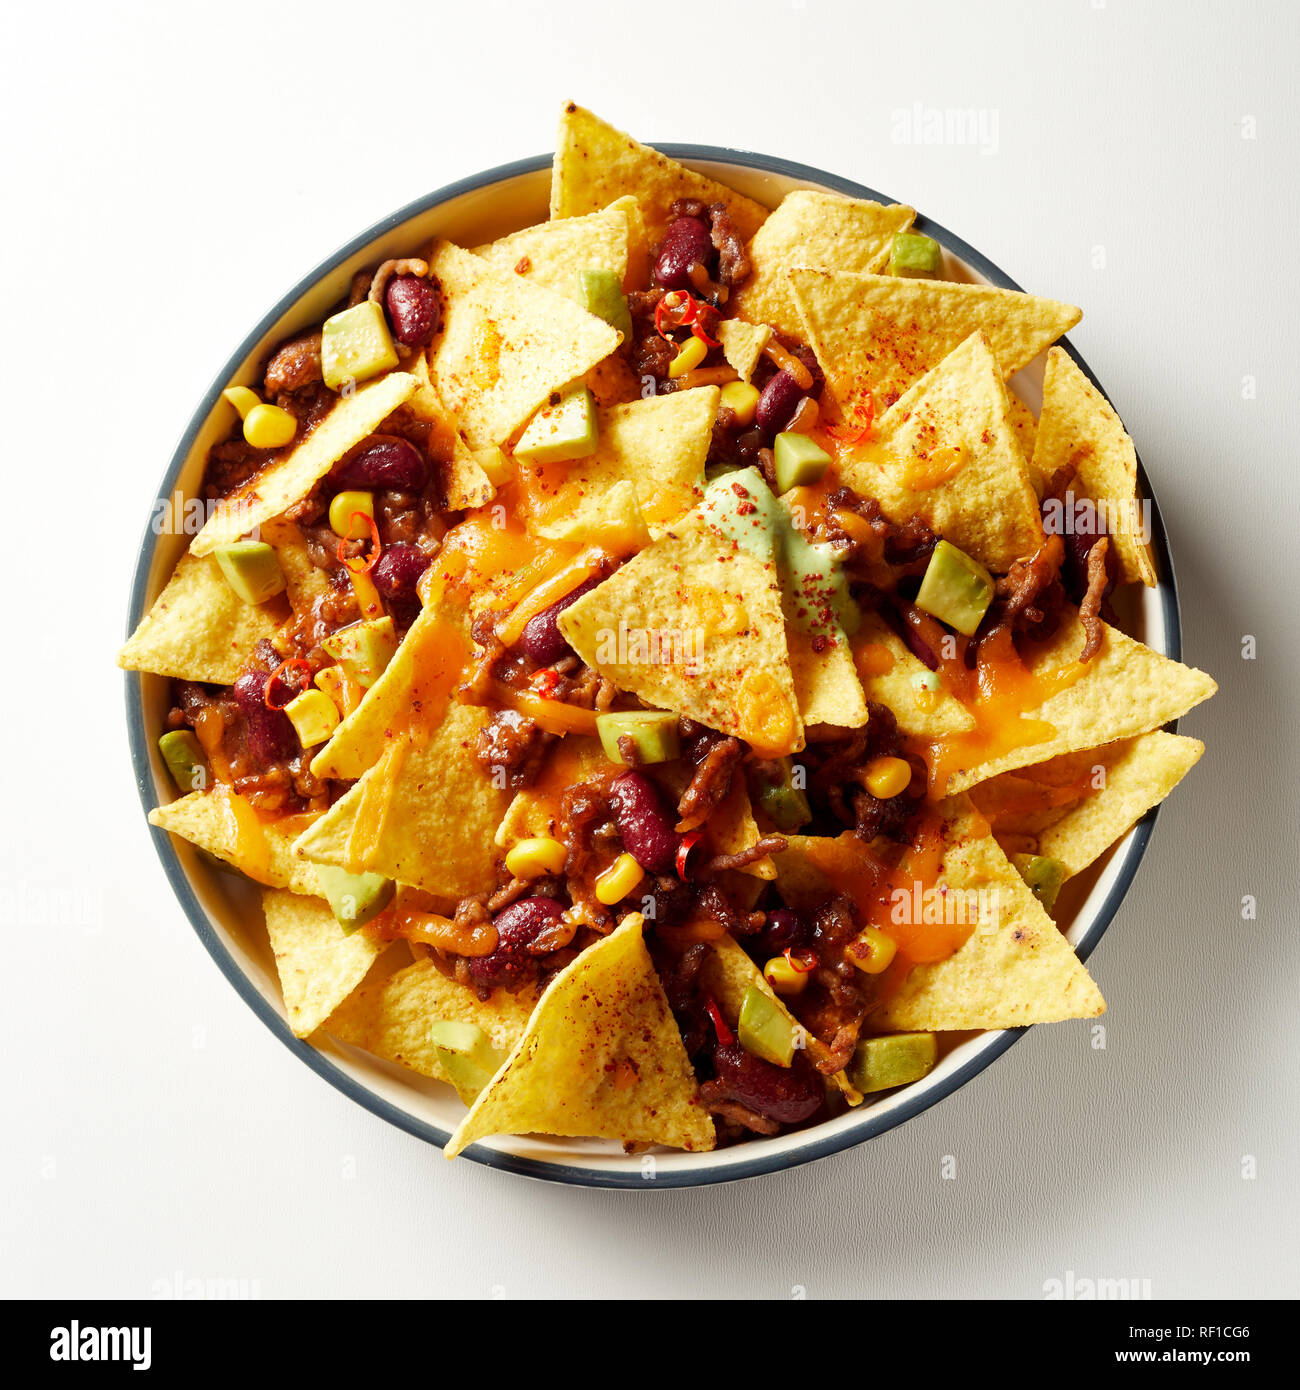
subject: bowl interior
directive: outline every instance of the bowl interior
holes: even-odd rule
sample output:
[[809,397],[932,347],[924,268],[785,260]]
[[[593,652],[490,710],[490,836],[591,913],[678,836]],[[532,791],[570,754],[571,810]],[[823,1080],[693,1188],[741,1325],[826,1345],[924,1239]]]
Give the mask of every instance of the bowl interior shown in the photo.
[[[806,1161],[863,1140],[917,1113],[973,1076],[1016,1039],[1017,1031],[946,1035],[940,1064],[924,1080],[808,1129],[704,1155],[663,1151],[629,1159],[615,1142],[501,1136],[472,1146],[465,1156],[539,1177],[604,1186],[684,1185],[743,1177]],[[547,218],[550,159],[536,159],[454,187],[439,201],[399,213],[355,242],[311,276],[251,335],[203,401],[174,461],[164,491],[196,496],[207,452],[229,429],[232,418],[219,393],[224,386],[251,382],[274,343],[320,319],[345,293],[354,271],[388,257],[406,254],[440,235],[470,247]],[[453,1090],[326,1037],[317,1048],[294,1039],[287,1025],[256,888],[238,875],[214,870],[188,846],[154,830],[159,853],[188,915],[218,964],[271,1029],[327,1080],[386,1119],[433,1143],[442,1144],[465,1112]],[[1086,873],[1068,884],[1062,895],[1060,918],[1071,941],[1085,957],[1117,909],[1150,835],[1151,815]],[[756,156],[702,157],[699,148],[663,146],[664,151],[772,207],[793,187],[813,187],[880,199],[882,195],[824,174]],[[152,735],[166,715],[169,682],[159,677],[128,676],[128,714],[142,799],[148,809],[173,795]],[[1163,653],[1178,655],[1177,609],[1158,510],[1152,506],[1164,577],[1159,588],[1129,597],[1130,609],[1121,615],[1130,631]],[[147,532],[130,615],[132,629],[164,584],[190,538]],[[949,278],[1015,284],[946,230],[920,219],[917,224],[944,244]],[[1018,373],[1011,384],[1036,413],[1041,403],[1042,360]]]

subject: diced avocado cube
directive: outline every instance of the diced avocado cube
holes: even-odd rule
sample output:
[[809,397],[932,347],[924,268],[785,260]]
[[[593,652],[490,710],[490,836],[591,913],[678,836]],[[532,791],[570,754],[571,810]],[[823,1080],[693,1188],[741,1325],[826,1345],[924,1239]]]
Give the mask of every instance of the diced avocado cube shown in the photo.
[[925,1076],[934,1066],[937,1059],[936,1039],[934,1033],[901,1033],[866,1039],[859,1043],[847,1069],[849,1080],[859,1090],[865,1093],[878,1092],[914,1082]]
[[205,754],[195,734],[187,729],[166,732],[159,738],[158,746],[169,772],[180,790],[187,792],[207,789],[210,779],[210,771]]
[[943,267],[942,250],[938,242],[927,236],[913,232],[899,232],[894,235],[890,254],[890,269],[892,275],[914,278],[934,278]]
[[630,311],[618,277],[607,268],[584,268],[579,275],[584,304],[588,312],[602,319],[623,334],[625,342],[630,339],[632,331]]
[[338,391],[350,382],[361,382],[397,366],[399,360],[381,305],[369,300],[365,300],[330,317],[323,325],[321,353],[323,380],[328,387]]
[[791,1066],[795,1047],[795,1031],[790,1019],[768,993],[756,985],[751,985],[747,991],[741,1006],[737,1029],[738,1040],[745,1049],[762,1059],[783,1067]]
[[784,431],[776,435],[774,446],[774,458],[778,493],[784,493],[797,486],[805,486],[816,482],[821,478],[832,461],[831,457],[807,435],[793,431]]
[[269,544],[260,541],[242,540],[216,546],[213,552],[224,578],[237,595],[248,604],[260,604],[284,590],[285,582],[275,550]]
[[304,749],[316,746],[328,740],[340,722],[338,710],[332,699],[320,689],[313,688],[302,692],[286,705],[284,711],[292,723]]
[[769,817],[778,830],[788,833],[794,832],[811,820],[812,812],[805,792],[794,784],[792,760],[788,756],[777,760],[771,775],[765,771],[755,776],[755,796],[760,809]]
[[1012,861],[1026,883],[1047,912],[1052,913],[1059,892],[1067,877],[1065,865],[1053,857],[1020,853],[1012,854]]
[[463,1101],[468,1105],[485,1088],[502,1064],[506,1054],[494,1047],[485,1032],[476,1025],[453,1020],[435,1020],[430,1025],[430,1039],[434,1046],[440,1063]]
[[560,395],[558,402],[544,406],[534,415],[512,451],[516,457],[532,463],[556,462],[585,457],[595,452],[598,441],[596,409],[593,395],[586,386],[579,384]]
[[915,600],[918,607],[968,637],[975,633],[994,596],[994,580],[983,566],[947,541],[940,539],[931,557]]
[[377,619],[367,619],[338,630],[320,643],[327,653],[341,663],[357,683],[364,688],[369,688],[379,677],[395,653],[398,644],[392,618],[387,615]]
[[363,926],[386,908],[394,896],[395,886],[393,881],[375,873],[367,872],[356,874],[337,866],[316,864],[315,869],[318,882],[336,919],[348,934]]
[[675,713],[666,711],[606,712],[596,717],[597,730],[604,752],[611,761],[622,764],[626,762],[618,745],[621,737],[631,738],[638,756],[634,765],[669,761],[679,756],[678,718]]

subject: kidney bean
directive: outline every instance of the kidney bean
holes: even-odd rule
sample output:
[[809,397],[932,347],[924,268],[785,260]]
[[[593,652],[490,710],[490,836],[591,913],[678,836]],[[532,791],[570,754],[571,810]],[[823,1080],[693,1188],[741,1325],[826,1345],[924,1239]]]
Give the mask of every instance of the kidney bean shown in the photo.
[[697,262],[707,267],[713,251],[711,231],[702,219],[690,216],[681,216],[668,225],[654,269],[655,278],[660,285],[670,289],[692,289],[689,274],[690,267]]
[[558,617],[579,598],[602,582],[601,577],[595,576],[581,584],[568,594],[532,618],[524,627],[519,643],[526,655],[540,666],[551,666],[572,651],[558,626]]
[[441,303],[435,291],[428,281],[413,274],[390,278],[385,290],[385,306],[394,337],[404,345],[421,346],[427,344],[442,322]]
[[469,972],[475,983],[489,988],[499,986],[514,988],[525,981],[530,971],[528,948],[543,931],[558,924],[564,912],[564,906],[555,899],[544,897],[531,897],[518,900],[504,908],[493,917],[493,924],[498,934],[498,945],[486,956],[469,958]]
[[416,545],[405,542],[396,542],[385,546],[370,574],[382,597],[394,608],[395,614],[404,625],[409,625],[419,611],[420,603],[417,591],[418,581],[431,562],[431,558]]
[[803,1053],[796,1052],[792,1066],[784,1069],[749,1053],[739,1042],[718,1046],[714,1053],[715,1079],[742,1105],[781,1123],[797,1123],[812,1116],[824,1102],[825,1090],[820,1077]]
[[[259,763],[269,763],[292,756],[299,750],[300,744],[292,723],[282,711],[268,708],[265,703],[266,688],[270,680],[270,672],[258,670],[242,674],[234,684],[233,693],[243,719],[248,750]],[[276,700],[286,698],[277,685]]]
[[787,370],[783,369],[772,376],[763,389],[756,409],[755,420],[760,427],[772,434],[778,433],[786,427],[805,393],[796,380]]
[[766,921],[760,938],[764,955],[769,957],[781,955],[788,949],[801,950],[810,944],[812,937],[811,927],[796,913],[784,907],[766,912]]
[[381,436],[365,450],[351,459],[336,476],[344,486],[418,493],[424,488],[428,478],[428,466],[420,451],[408,441],[396,436]]
[[666,806],[657,786],[648,776],[638,771],[628,771],[614,780],[610,793],[610,801],[616,823],[625,848],[648,873],[673,874],[680,837],[674,828],[674,818]]

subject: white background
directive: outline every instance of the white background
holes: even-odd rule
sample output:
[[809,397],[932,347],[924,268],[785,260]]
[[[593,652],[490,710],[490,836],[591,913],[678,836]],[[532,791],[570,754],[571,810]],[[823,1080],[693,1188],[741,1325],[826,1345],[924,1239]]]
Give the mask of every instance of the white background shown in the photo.
[[[1063,0],[1051,5],[780,3],[316,4],[25,5],[8,10],[3,58],[3,371],[5,682],[2,823],[0,1287],[7,1294],[148,1296],[189,1279],[240,1278],[262,1296],[736,1296],[1038,1296],[1053,1277],[1149,1278],[1155,1296],[1298,1294],[1296,797],[1297,427],[1297,20],[1294,6]],[[1091,963],[1109,1001],[1104,1052],[1081,1022],[1036,1030],[964,1091],[870,1145],[806,1168],[727,1188],[609,1194],[556,1188],[457,1162],[382,1124],[311,1075],[260,1025],[209,961],[168,890],[135,799],[114,652],[124,634],[129,575],[154,491],[197,398],[265,307],[340,243],[398,206],[477,169],[549,149],[560,102],[571,96],[643,137],[745,147],[823,166],[910,202],[966,238],[1028,287],[1086,307],[1073,336],[1136,437],[1173,538],[1188,659],[1217,675],[1221,693],[1182,724],[1210,749],[1164,811],[1136,885]],[[900,144],[895,114],[915,105],[982,110],[998,131],[988,148]],[[1257,897],[1258,920],[1241,920],[1241,895]]]

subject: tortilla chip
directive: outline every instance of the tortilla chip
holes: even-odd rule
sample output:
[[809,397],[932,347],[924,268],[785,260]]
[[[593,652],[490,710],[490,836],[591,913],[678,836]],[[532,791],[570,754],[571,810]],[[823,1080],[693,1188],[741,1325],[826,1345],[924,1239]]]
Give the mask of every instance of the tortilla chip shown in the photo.
[[855,668],[852,652],[847,639],[841,634],[832,639],[832,644],[819,651],[814,647],[814,635],[798,625],[791,616],[789,592],[783,591],[786,619],[787,651],[800,714],[805,725],[829,724],[844,728],[860,728],[868,722],[866,698]]
[[417,383],[407,372],[393,371],[361,386],[350,396],[340,398],[313,431],[299,445],[276,457],[220,504],[191,544],[191,553],[198,557],[210,554],[218,545],[233,542],[303,499],[347,452],[377,430],[384,420],[410,397]]
[[1106,1009],[1102,996],[1072,948],[993,839],[977,813],[961,806],[945,837],[953,836],[953,848],[946,853],[941,880],[951,889],[988,890],[992,911],[981,910],[979,923],[963,945],[947,960],[915,966],[899,988],[870,1016],[871,1026],[890,1031],[943,1031],[1002,1028],[1100,1015]]
[[324,901],[272,889],[262,894],[268,932],[281,984],[288,1021],[296,1037],[308,1037],[355,990],[387,943],[379,942],[362,932],[346,933]]
[[911,651],[903,640],[876,613],[864,613],[861,627],[851,640],[856,668],[866,699],[886,706],[894,715],[900,729],[905,733],[921,737],[937,738],[970,730],[975,722],[967,709],[948,691],[941,689],[931,691],[920,688],[919,681],[929,675],[928,669]]
[[825,373],[831,391],[846,417],[853,418],[870,395],[877,416],[975,332],[984,332],[1003,378],[1020,369],[1081,319],[1081,310],[1064,303],[985,285],[798,269],[788,272],[803,326],[800,336],[810,342]]
[[430,425],[429,454],[446,459],[441,468],[445,507],[450,510],[472,509],[486,505],[495,495],[495,486],[462,437],[456,422],[433,387],[425,353],[419,352],[406,366],[419,383],[408,404],[412,414]]
[[[311,769],[316,778],[359,778],[378,761],[391,740],[402,735],[409,727],[418,685],[444,684],[458,672],[468,649],[468,617],[448,602],[422,609],[379,679],[366,691],[359,705],[339,724],[331,738],[312,758]],[[460,643],[450,639],[449,632],[462,634]]]
[[225,580],[215,558],[183,554],[168,583],[117,656],[119,667],[180,679],[230,685],[236,680],[259,639],[272,639],[285,617],[283,601],[274,599],[258,606],[244,602]]
[[1038,853],[1061,861],[1069,877],[1081,872],[1135,824],[1149,810],[1161,802],[1200,758],[1205,746],[1198,740],[1158,731],[1085,756],[1105,767],[1105,785],[1071,808],[1038,836]]
[[570,101],[562,110],[553,165],[550,205],[551,219],[568,218],[594,212],[623,195],[634,195],[640,203],[648,242],[657,242],[671,219],[670,208],[678,199],[697,199],[707,204],[724,202],[742,238],[750,239],[768,215],[763,206],[647,147]]
[[619,556],[635,553],[650,544],[651,536],[639,504],[636,487],[630,480],[614,481],[607,489],[596,488],[576,511],[562,516],[546,524],[533,526],[534,533],[545,539],[574,544],[598,544],[610,554]]
[[[496,788],[473,754],[477,736],[490,720],[486,709],[452,703],[441,722],[425,740],[407,744],[391,770],[383,758],[293,845],[298,856],[355,871],[368,870],[451,899],[491,890],[496,883],[493,835],[509,801],[506,791]],[[371,795],[384,810],[374,842],[360,847],[352,842],[362,798],[376,781]]]
[[[1217,691],[1217,684],[1206,673],[1170,660],[1115,629],[1105,625],[1103,644],[1075,683],[1057,693],[1024,716],[1054,725],[1055,735],[1041,742],[1021,747],[954,773],[948,782],[947,793],[961,792],[997,774],[1151,731],[1179,717]],[[1077,617],[1063,621],[1054,637],[1029,659],[1030,670],[1048,673],[1074,662],[1085,638]]]
[[749,249],[753,272],[733,299],[732,308],[737,315],[752,322],[770,324],[783,333],[800,339],[804,337],[802,322],[787,273],[793,266],[825,271],[868,273],[883,269],[888,261],[895,233],[907,230],[915,219],[915,210],[899,204],[886,205],[813,190],[798,190],[788,194],[755,235]]
[[581,377],[618,347],[622,336],[608,324],[566,299],[445,241],[439,241],[430,256],[430,271],[443,285],[446,311],[442,331],[429,353],[430,375],[440,398],[455,415],[471,450],[505,444],[551,395]]
[[772,329],[766,324],[751,324],[740,319],[730,319],[722,322],[717,329],[717,337],[727,362],[733,367],[744,381],[748,382],[772,335]]
[[548,534],[542,529],[562,524],[593,528],[608,502],[608,492],[621,482],[631,482],[646,523],[659,527],[675,520],[696,504],[704,485],[704,469],[718,407],[719,389],[711,385],[598,410],[598,445],[593,455],[571,462],[535,465],[517,461],[530,513],[530,527],[536,534]]
[[[872,436],[840,457],[840,478],[862,495],[877,498],[886,517],[901,522],[915,514],[923,518],[932,529],[994,572],[1005,574],[1016,560],[1029,557],[1044,543],[1038,500],[1010,420],[1007,394],[986,338],[978,332],[971,335],[916,384],[883,416]],[[961,451],[956,474],[932,487],[913,490],[904,482],[906,468],[947,447]]]
[[585,380],[598,407],[605,408],[634,402],[642,397],[642,388],[640,378],[636,376],[622,354],[616,353],[606,358],[587,373]]
[[1077,468],[1069,489],[1077,497],[1107,504],[1106,518],[1124,582],[1139,582],[1152,587],[1158,582],[1150,547],[1142,540],[1137,487],[1137,458],[1133,443],[1111,406],[1065,350],[1056,347],[1049,352],[1045,371],[1043,405],[1031,467],[1040,490],[1058,469],[1070,465]]
[[[150,812],[149,823],[184,839],[228,863],[256,882],[301,894],[316,895],[320,892],[313,866],[295,856],[291,845],[301,826],[291,834],[279,828],[275,821],[261,821],[250,806],[245,806],[237,822],[226,802],[243,800],[223,787],[220,791],[195,791]],[[241,832],[240,825],[261,825],[261,838]]]
[[812,1051],[824,1046],[800,1024],[754,962],[729,933],[709,942],[710,950],[700,970],[700,980],[703,990],[715,999],[724,1018],[734,1030],[737,1025],[744,999],[751,987],[756,987],[769,997],[792,1026],[798,1047]]
[[[512,1049],[524,1031],[538,996],[534,988],[513,992],[495,988],[487,1001],[480,1001],[476,991],[445,977],[430,960],[422,959],[385,977],[367,979],[328,1019],[325,1030],[333,1037],[428,1077],[457,1085],[446,1071],[428,1032],[432,1021],[464,1022],[479,1027],[493,1046],[504,1054]],[[467,1106],[475,1096],[456,1087]]]
[[586,308],[581,282],[583,269],[608,269],[622,284],[626,276],[628,260],[628,217],[618,204],[598,212],[542,223],[473,249],[475,253],[500,268],[565,297]]
[[585,662],[652,707],[677,711],[723,732],[739,736],[770,755],[802,748],[802,728],[788,659],[775,560],[740,548],[695,512],[564,611],[559,620],[562,633]]
[[[1026,461],[1032,461],[1038,429],[1038,421],[1030,409],[1016,393],[1008,388],[1009,414],[1010,421]],[[1037,491],[1039,488],[1039,480],[1031,462],[1030,475]]]
[[264,524],[260,530],[261,539],[274,547],[285,580],[288,599],[295,612],[308,610],[315,601],[327,595],[331,589],[329,574],[313,563],[308,552],[306,543],[299,526],[281,517]]
[[506,1063],[476,1100],[444,1150],[449,1159],[487,1135],[535,1133],[616,1139],[626,1143],[658,1143],[693,1151],[712,1149],[716,1139],[712,1119],[697,1100],[697,1082],[642,936],[643,918],[634,912],[609,936],[587,949],[551,980]]

